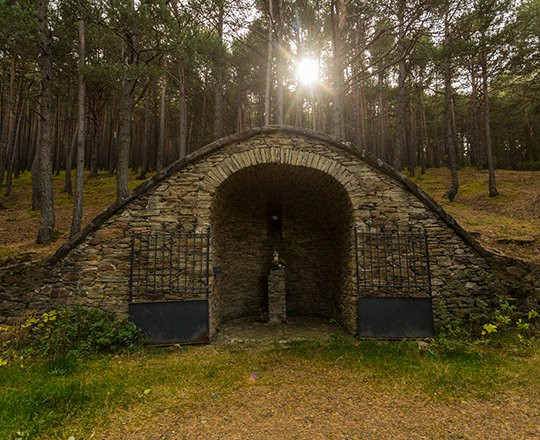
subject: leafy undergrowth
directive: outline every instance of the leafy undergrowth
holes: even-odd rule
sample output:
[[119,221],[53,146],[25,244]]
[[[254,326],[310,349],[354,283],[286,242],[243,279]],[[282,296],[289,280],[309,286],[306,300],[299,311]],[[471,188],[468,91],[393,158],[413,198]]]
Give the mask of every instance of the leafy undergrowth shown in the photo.
[[459,170],[460,185],[458,194],[452,203],[443,197],[449,186],[450,174],[446,168],[428,169],[424,175],[417,175],[413,180],[438,202],[468,231],[472,233],[487,247],[507,255],[540,263],[540,171],[524,171],[496,170],[496,179],[499,197],[488,197],[488,172],[469,168]]
[[[53,178],[54,195],[56,212],[56,241],[49,245],[43,246],[35,244],[39,222],[39,211],[31,211],[31,173],[25,172],[15,179],[10,196],[0,195],[0,264],[4,264],[25,259],[35,259],[52,253],[68,239],[72,211],[73,197],[63,191],[65,178],[65,171]],[[115,201],[116,187],[115,176],[111,176],[106,172],[100,172],[97,177],[90,177],[89,173],[85,173],[83,204],[84,202],[82,225],[88,224],[91,220]],[[136,179],[137,175],[130,170],[129,181],[129,188],[133,189],[143,181]]]
[[[339,333],[329,340],[309,340],[250,346],[217,346],[149,348],[130,353],[93,355],[81,358],[74,370],[62,376],[51,374],[46,364],[32,363],[25,367],[16,364],[0,367],[0,438],[59,438],[76,437],[118,438],[128,435],[134,438],[162,438],[158,432],[167,432],[166,438],[183,438],[170,434],[200,425],[186,422],[191,419],[203,422],[251,396],[251,417],[258,411],[258,399],[266,411],[284,403],[271,397],[274,392],[299,400],[296,413],[302,415],[318,399],[337,397],[345,385],[344,394],[353,393],[359,409],[369,400],[371,406],[382,404],[388,397],[417,405],[443,408],[471,404],[504,407],[506,396],[531,408],[539,408],[538,390],[540,385],[540,346],[533,341],[527,345],[503,344],[497,347],[487,344],[441,341],[422,346],[413,341],[358,341]],[[232,417],[227,423],[239,432],[246,421],[239,417]],[[353,417],[354,408],[343,408],[343,417]],[[514,406],[510,415],[520,416]],[[415,410],[406,417],[416,418]],[[516,430],[523,429],[516,420]]]

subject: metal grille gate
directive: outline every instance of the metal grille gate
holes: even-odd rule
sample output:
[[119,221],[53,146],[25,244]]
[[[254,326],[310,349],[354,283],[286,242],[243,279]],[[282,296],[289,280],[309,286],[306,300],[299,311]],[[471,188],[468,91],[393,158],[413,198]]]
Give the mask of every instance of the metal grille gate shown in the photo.
[[162,231],[132,233],[131,241],[129,311],[131,320],[151,337],[155,343],[164,344],[177,342],[190,343],[207,342],[209,338],[208,315],[209,269],[210,229],[197,231],[195,223],[191,228],[185,228],[180,225],[174,230],[168,231],[164,225]]
[[433,335],[431,284],[428,242],[426,230],[411,229],[406,231],[388,230],[382,227],[359,230],[355,225],[354,232],[356,255],[356,274],[358,298],[358,322],[359,336],[364,337],[396,338],[411,337],[428,337]]

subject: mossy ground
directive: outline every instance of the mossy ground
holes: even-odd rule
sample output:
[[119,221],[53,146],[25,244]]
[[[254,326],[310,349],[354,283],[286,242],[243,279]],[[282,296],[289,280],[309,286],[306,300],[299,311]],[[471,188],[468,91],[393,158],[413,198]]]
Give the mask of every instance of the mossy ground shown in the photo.
[[[0,195],[0,262],[7,262],[27,257],[35,259],[50,254],[68,239],[72,212],[73,198],[63,191],[65,178],[65,173],[63,172],[53,178],[56,221],[56,240],[50,245],[40,246],[35,243],[39,221],[39,212],[31,210],[31,173],[27,172],[14,179],[13,187],[10,196]],[[91,177],[86,172],[84,186],[83,211],[82,227],[115,201],[116,187],[115,176],[111,176],[106,172],[100,172],[97,177]],[[137,174],[130,172],[129,179],[129,188],[132,189],[142,182],[136,179]]]
[[[21,437],[60,438],[248,438],[340,438],[347,433],[353,438],[420,438],[422,433],[431,438],[468,438],[472,433],[475,438],[508,438],[507,426],[500,424],[501,417],[512,423],[514,438],[533,438],[538,426],[533,422],[540,409],[539,383],[539,347],[507,345],[497,348],[484,345],[442,345],[420,346],[414,341],[392,342],[359,341],[337,333],[327,340],[312,339],[263,344],[148,349],[117,355],[103,355],[83,358],[72,374],[60,377],[51,374],[44,365],[35,362],[26,367],[10,366],[0,368],[0,438],[14,438],[19,431]],[[470,425],[480,417],[481,425]],[[396,418],[388,422],[393,410]]]
[[468,231],[475,235],[484,246],[506,255],[540,263],[540,171],[524,171],[496,170],[496,181],[500,195],[496,197],[488,197],[488,172],[469,168],[459,170],[459,193],[451,203],[443,196],[449,187],[450,175],[446,168],[438,169],[428,169],[424,175],[417,175],[413,180],[438,202]]

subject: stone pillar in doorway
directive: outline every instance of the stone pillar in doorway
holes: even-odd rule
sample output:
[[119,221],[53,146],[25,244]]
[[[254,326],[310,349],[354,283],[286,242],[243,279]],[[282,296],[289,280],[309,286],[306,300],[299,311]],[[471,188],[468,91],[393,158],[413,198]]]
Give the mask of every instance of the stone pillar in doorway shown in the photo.
[[285,273],[285,266],[280,262],[278,252],[274,251],[272,264],[270,272],[268,276],[268,319],[269,323],[286,323],[286,296]]

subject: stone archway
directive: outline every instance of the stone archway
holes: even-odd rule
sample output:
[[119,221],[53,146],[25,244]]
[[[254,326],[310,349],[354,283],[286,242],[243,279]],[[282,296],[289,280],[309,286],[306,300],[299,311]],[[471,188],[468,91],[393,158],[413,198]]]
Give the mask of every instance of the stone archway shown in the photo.
[[345,189],[334,177],[322,171],[304,166],[276,163],[265,163],[246,167],[230,175],[215,191],[211,209],[211,218],[213,237],[214,263],[220,268],[213,293],[216,297],[212,302],[217,323],[241,317],[264,321],[267,316],[267,278],[270,268],[273,250],[277,250],[285,265],[286,303],[287,316],[318,316],[343,321],[343,305],[346,301],[349,270],[351,230],[353,219],[351,202]]

